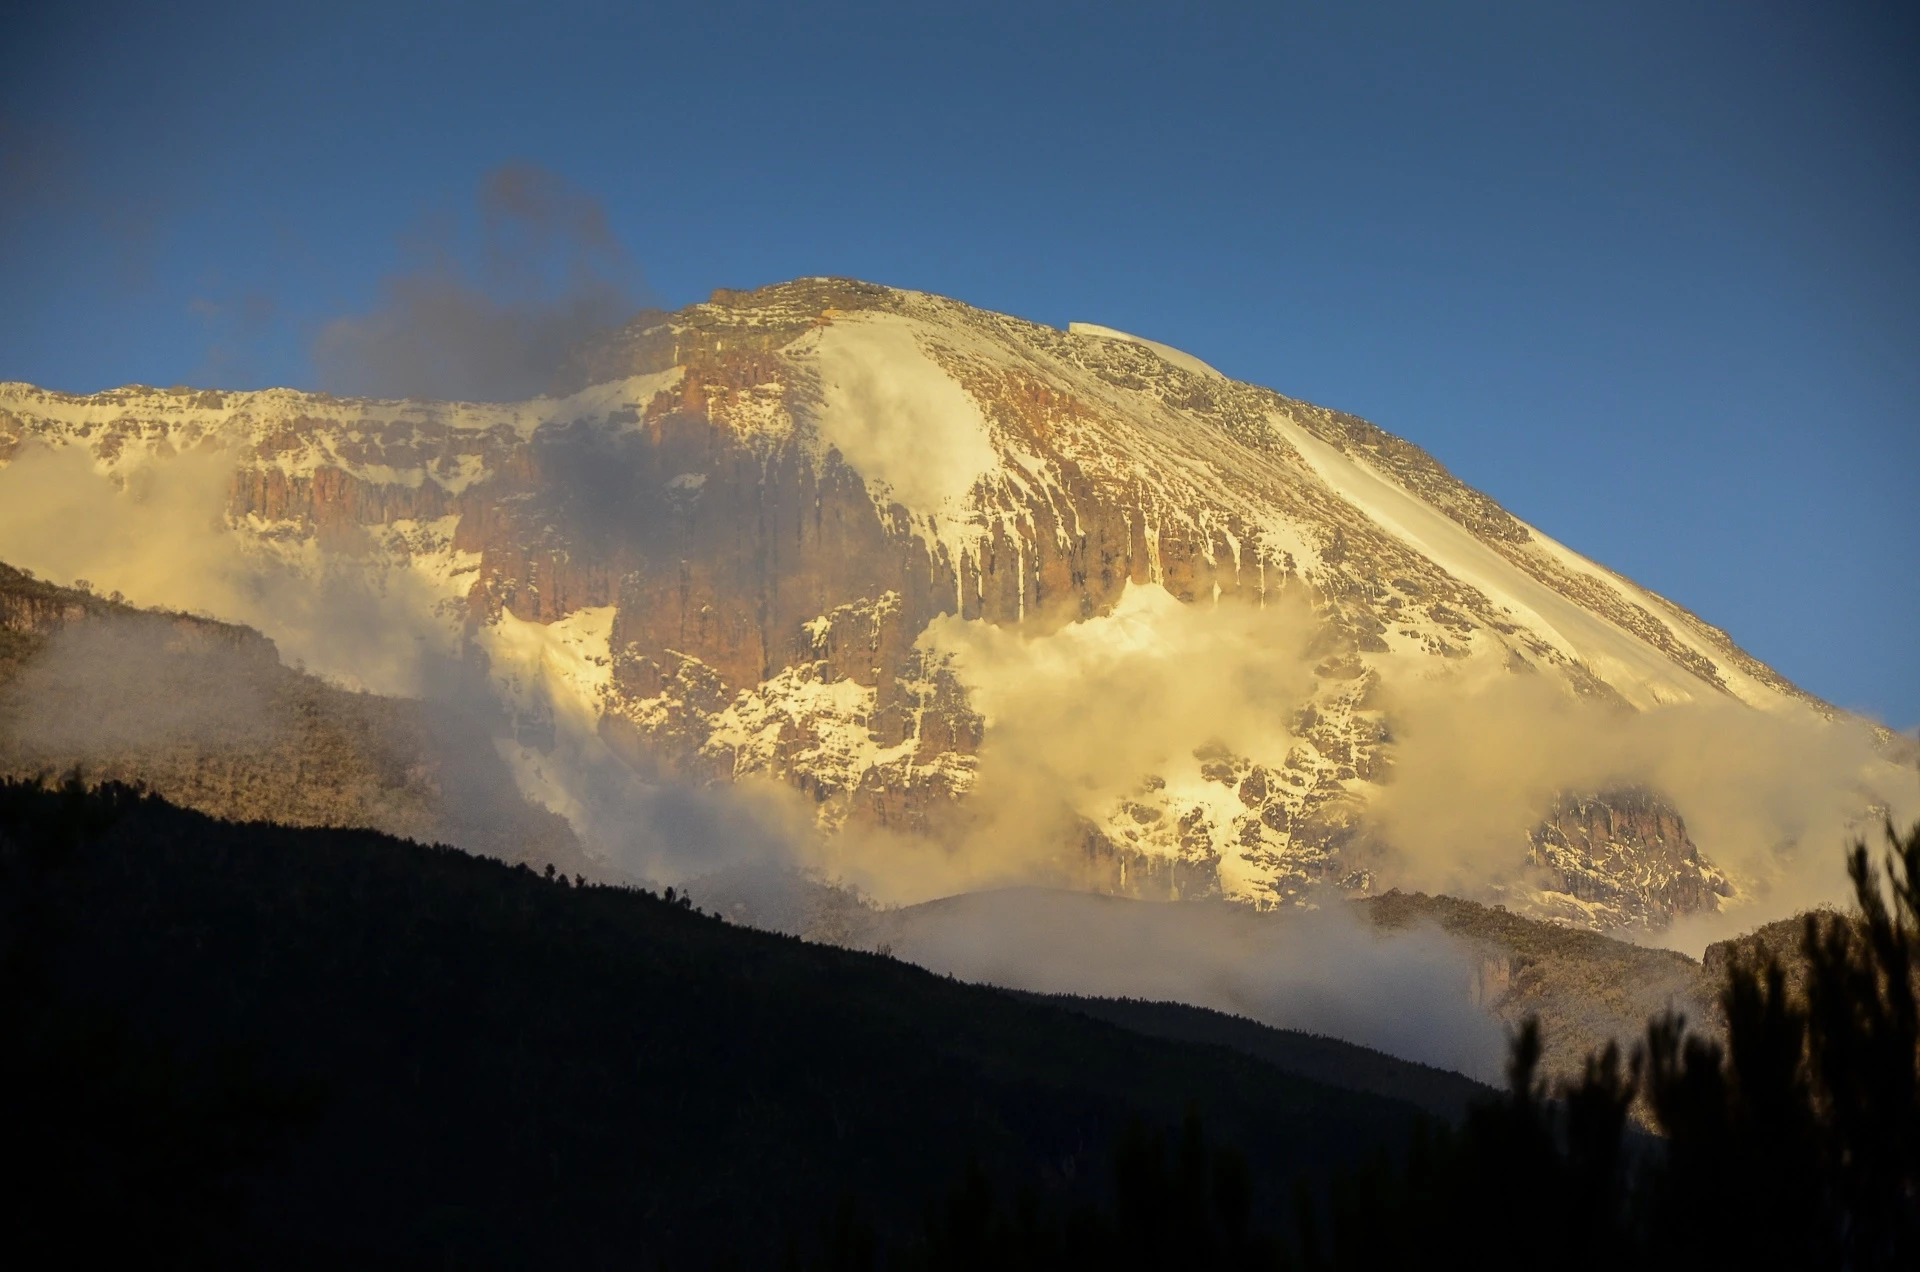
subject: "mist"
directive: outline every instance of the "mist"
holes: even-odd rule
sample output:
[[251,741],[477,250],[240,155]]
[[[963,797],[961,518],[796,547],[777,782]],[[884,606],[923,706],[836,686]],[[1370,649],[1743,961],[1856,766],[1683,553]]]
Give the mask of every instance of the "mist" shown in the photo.
[[[450,738],[451,791],[497,779],[504,760],[520,795],[567,817],[587,854],[613,877],[685,885],[725,872],[758,880],[768,925],[795,927],[794,886],[838,885],[861,930],[824,936],[857,942],[887,930],[895,954],[938,971],[1018,989],[1174,1000],[1363,1043],[1394,1054],[1488,1078],[1501,1055],[1501,1029],[1471,1000],[1472,955],[1435,930],[1377,936],[1338,904],[1278,918],[1223,904],[1131,904],[1074,892],[1076,830],[1162,777],[1176,799],[1233,799],[1227,788],[1202,780],[1195,752],[1214,745],[1275,765],[1298,743],[1289,723],[1315,692],[1320,622],[1302,593],[1266,605],[1184,605],[1157,586],[1130,586],[1111,613],[1065,624],[1004,627],[943,617],[921,636],[922,650],[952,666],[988,725],[969,802],[950,833],[918,839],[861,826],[824,834],[807,799],[783,786],[698,786],[637,766],[602,735],[597,710],[539,644],[515,667],[503,643],[468,639],[419,575],[357,559],[334,571],[323,554],[246,544],[225,522],[236,454],[210,445],[104,471],[84,449],[26,446],[0,472],[0,552],[45,577],[123,592],[134,604],[206,612],[265,632],[285,660],[345,686],[426,700]],[[1849,831],[1882,808],[1903,819],[1920,813],[1920,775],[1888,758],[1865,722],[1795,709],[1769,714],[1713,697],[1636,714],[1583,703],[1548,675],[1516,675],[1490,657],[1395,677],[1380,698],[1392,736],[1392,772],[1365,809],[1378,884],[1481,898],[1528,883],[1524,837],[1558,793],[1644,785],[1675,803],[1705,856],[1734,879],[1740,894],[1724,913],[1685,920],[1659,938],[1683,950],[1846,895],[1839,848]],[[225,734],[246,707],[202,712],[193,700],[220,696],[211,683],[171,701],[153,700],[137,657],[120,658],[112,632],[57,646],[22,689],[50,749],[87,754]],[[51,710],[63,692],[71,703],[124,694],[126,711]],[[99,661],[118,669],[75,690],[70,668]]]
[[1462,946],[1436,929],[1422,928],[1385,935],[1373,933],[1341,903],[1276,916],[1221,902],[1152,903],[1068,891],[1012,889],[976,893],[903,910],[879,927],[895,956],[961,979],[1028,991],[1175,1001],[1246,1017],[1269,1025],[1339,1038],[1492,1082],[1498,1079],[1506,1039],[1501,1025],[1472,1001],[1473,960]]
[[707,787],[638,768],[610,748],[594,728],[562,718],[532,742],[525,739],[525,713],[501,702],[486,685],[477,685],[470,697],[437,700],[459,702],[468,719],[492,736],[497,753],[506,760],[523,797],[566,816],[588,853],[616,876],[656,884],[683,884],[696,877],[730,871],[786,873],[814,869],[825,856],[826,838],[814,824],[804,800],[789,788],[756,781]]
[[[517,693],[489,678],[487,653],[464,638],[457,619],[436,618],[438,596],[413,572],[363,559],[331,564],[321,552],[284,558],[249,546],[227,526],[224,513],[237,456],[213,445],[103,471],[84,448],[28,445],[0,470],[0,559],[49,580],[122,595],[133,606],[209,616],[255,629],[272,641],[281,662],[344,688],[422,701],[444,771],[438,776],[452,803],[485,806],[507,770],[525,799],[566,816],[585,851],[612,877],[670,882],[731,866],[821,862],[829,856],[795,793],[756,786],[700,788],[638,771],[600,740],[596,718],[559,687],[553,669],[540,659],[512,670]],[[272,719],[232,660],[271,655],[220,647],[218,638],[165,625],[143,616],[63,629],[8,688],[8,749],[25,764],[37,756],[71,760],[267,744],[285,724]]]
[[1525,835],[1558,793],[1640,787],[1660,793],[1678,809],[1703,856],[1729,876],[1737,892],[1719,912],[1691,915],[1647,939],[1698,955],[1707,943],[1818,906],[1842,903],[1851,894],[1841,855],[1846,841],[1890,815],[1903,822],[1920,815],[1920,772],[1888,751],[1869,722],[1843,714],[1830,720],[1806,706],[1760,711],[1719,696],[1634,713],[1577,699],[1542,676],[1517,675],[1483,666],[1460,669],[1443,679],[1407,682],[1386,698],[1396,743],[1393,774],[1372,809],[1393,870],[1409,886],[1464,895],[1502,883],[1528,883],[1520,858]]
[[1063,882],[1062,844],[1071,841],[1082,818],[1104,815],[1155,774],[1184,791],[1201,786],[1194,750],[1218,742],[1242,754],[1283,757],[1293,741],[1287,723],[1314,687],[1308,650],[1316,625],[1305,600],[1285,595],[1270,607],[1185,605],[1157,585],[1129,585],[1112,612],[1060,627],[1044,634],[949,616],[934,620],[920,640],[923,647],[950,660],[988,726],[971,799],[974,812],[957,854],[965,859],[973,887],[1022,882]]
[[527,164],[510,164],[487,174],[477,195],[478,245],[469,251],[458,222],[442,217],[406,239],[410,265],[382,279],[378,303],[365,313],[333,319],[317,334],[310,353],[322,388],[342,395],[480,401],[514,401],[542,394],[566,355],[588,336],[620,322],[640,307],[644,291],[637,265],[612,234],[602,204],[555,174]]
[[247,673],[271,654],[222,639],[224,634],[176,626],[142,615],[102,618],[63,627],[0,691],[0,749],[19,767],[124,759],[136,753],[164,752],[182,746],[231,748],[268,746],[282,730]]
[[[1633,787],[1655,791],[1676,806],[1704,857],[1730,877],[1738,892],[1718,913],[1691,916],[1649,939],[1696,954],[1710,941],[1818,906],[1843,902],[1850,890],[1840,856],[1845,843],[1891,814],[1900,825],[1920,815],[1920,770],[1890,749],[1869,722],[1842,713],[1831,720],[1809,707],[1757,710],[1703,688],[1699,700],[1637,713],[1583,700],[1551,676],[1510,672],[1503,659],[1485,657],[1436,666],[1428,662],[1383,684],[1377,696],[1391,735],[1389,773],[1367,796],[1364,859],[1377,884],[1493,901],[1538,885],[1527,858],[1527,836],[1559,795]],[[1294,744],[1287,723],[1312,694],[1317,620],[1302,599],[1285,598],[1270,607],[1183,605],[1156,586],[1131,585],[1112,613],[1041,634],[946,617],[929,628],[922,646],[948,655],[989,724],[975,789],[975,819],[946,881],[973,887],[1060,880],[1056,847],[1080,817],[1106,813],[1155,772],[1185,798],[1219,798],[1198,776],[1194,750],[1213,742],[1272,766]],[[922,887],[922,864],[891,878],[869,870],[862,884],[880,894]],[[1223,883],[1232,883],[1231,858],[1222,862]]]
[[123,594],[133,605],[203,614],[253,627],[273,640],[284,661],[350,688],[401,696],[419,696],[424,654],[448,650],[453,630],[432,618],[434,600],[423,582],[401,570],[387,570],[369,584],[363,561],[337,571],[317,552],[286,559],[244,546],[224,522],[237,454],[210,444],[103,473],[84,448],[27,445],[0,469],[0,549],[8,563],[54,581]]

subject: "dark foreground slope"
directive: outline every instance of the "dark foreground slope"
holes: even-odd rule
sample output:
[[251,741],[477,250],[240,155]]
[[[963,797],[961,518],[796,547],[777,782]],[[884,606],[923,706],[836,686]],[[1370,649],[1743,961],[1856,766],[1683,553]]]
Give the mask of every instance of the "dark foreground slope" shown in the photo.
[[1054,1005],[1143,1034],[1188,1043],[1223,1046],[1255,1057],[1283,1071],[1343,1089],[1365,1092],[1412,1104],[1437,1117],[1453,1122],[1462,1118],[1473,1103],[1494,1097],[1493,1089],[1460,1073],[1401,1059],[1363,1046],[1315,1034],[1270,1027],[1244,1017],[1180,1003],[1067,995],[1021,994],[1029,1000]]
[[111,787],[88,795],[0,784],[0,933],[5,940],[7,1195],[16,1238],[48,1238],[67,1262],[91,1243],[121,1242],[155,1262],[165,1246],[275,1265],[710,1266],[729,1252],[758,1265],[798,1236],[804,1246],[842,1196],[855,1196],[882,1234],[907,1232],[972,1157],[1002,1186],[1069,1200],[1101,1191],[1112,1144],[1132,1118],[1167,1127],[1196,1107],[1215,1138],[1245,1149],[1270,1207],[1290,1181],[1406,1138],[1412,1106],[1293,1077],[1238,1050],[1149,1037],[1075,1012],[947,980],[892,960],[743,929],[639,892],[550,881],[525,869],[364,832],[229,824]]

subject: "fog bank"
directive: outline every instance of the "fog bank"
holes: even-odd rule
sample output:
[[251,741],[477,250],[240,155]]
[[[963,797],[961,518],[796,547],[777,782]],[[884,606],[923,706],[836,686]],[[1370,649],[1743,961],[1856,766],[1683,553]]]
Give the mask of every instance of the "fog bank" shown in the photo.
[[1038,992],[1174,1001],[1242,1016],[1273,1026],[1326,1035],[1496,1082],[1505,1046],[1503,1027],[1472,1001],[1475,962],[1462,946],[1433,927],[1377,934],[1338,902],[1320,909],[1266,915],[1229,903],[1151,903],[1057,890],[1009,889],[969,894],[886,914],[875,928],[897,957],[969,981]]

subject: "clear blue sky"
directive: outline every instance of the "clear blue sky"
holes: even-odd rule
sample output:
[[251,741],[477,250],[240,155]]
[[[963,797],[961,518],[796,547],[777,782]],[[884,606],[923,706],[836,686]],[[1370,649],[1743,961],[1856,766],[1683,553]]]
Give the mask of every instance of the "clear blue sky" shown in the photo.
[[0,19],[8,67],[0,89],[0,376],[84,391],[122,383],[315,384],[312,341],[328,318],[366,310],[433,218],[468,229],[482,176],[509,160],[538,164],[597,197],[655,300],[678,306],[711,290],[830,272],[930,290],[1046,322],[1099,321],[1181,346],[1237,376],[1377,420],[1547,532],[1697,610],[1807,688],[1905,727],[1920,721],[1920,39],[1910,3],[1337,4],[808,4],[118,5],[30,3]]

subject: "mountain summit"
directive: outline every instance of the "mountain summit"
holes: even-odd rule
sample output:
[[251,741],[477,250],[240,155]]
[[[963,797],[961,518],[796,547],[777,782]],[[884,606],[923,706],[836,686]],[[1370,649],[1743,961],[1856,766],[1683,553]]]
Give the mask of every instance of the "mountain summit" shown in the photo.
[[[1421,882],[1597,927],[1660,924],[1721,905],[1752,885],[1752,858],[1731,865],[1698,820],[1733,826],[1695,771],[1713,753],[1756,772],[1737,742],[1791,724],[1813,738],[1840,718],[1696,616],[1544,536],[1454,478],[1428,454],[1362,420],[1229,379],[1189,354],[1089,323],[1062,331],[929,295],[840,279],[806,279],[638,318],[574,353],[547,396],[514,405],[341,399],[318,393],[123,389],[85,397],[0,385],[0,479],[34,470],[35,522],[0,512],[0,557],[53,574],[91,569],[97,585],[262,626],[288,657],[363,686],[423,693],[420,649],[481,669],[505,710],[498,745],[526,793],[572,819],[591,851],[615,855],[621,826],[593,808],[607,767],[710,784],[761,776],[799,789],[857,876],[884,873],[887,852],[924,857],[935,880],[1045,876],[1130,895],[1288,903],[1328,884],[1358,893]],[[87,547],[34,529],[107,511],[124,542]],[[1855,784],[1864,759],[1849,750],[1833,785]]]

